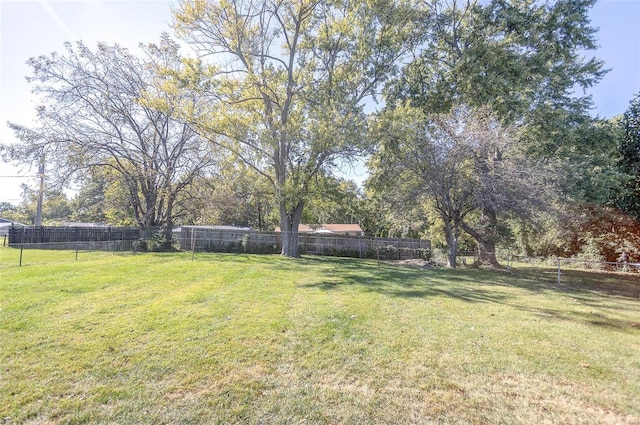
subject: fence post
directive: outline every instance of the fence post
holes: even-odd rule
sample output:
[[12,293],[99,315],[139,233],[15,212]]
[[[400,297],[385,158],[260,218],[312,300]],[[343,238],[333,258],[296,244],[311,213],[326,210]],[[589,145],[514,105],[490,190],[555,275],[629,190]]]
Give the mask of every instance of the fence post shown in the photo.
[[194,261],[195,252],[196,236],[196,228],[194,227],[190,229],[192,230],[191,234],[191,243],[192,257],[192,261]]
[[560,258],[557,258],[557,284],[560,284],[561,282],[561,262]]
[[22,264],[23,254],[23,249],[26,237],[26,228],[23,228],[20,246],[20,254],[19,265],[21,268]]

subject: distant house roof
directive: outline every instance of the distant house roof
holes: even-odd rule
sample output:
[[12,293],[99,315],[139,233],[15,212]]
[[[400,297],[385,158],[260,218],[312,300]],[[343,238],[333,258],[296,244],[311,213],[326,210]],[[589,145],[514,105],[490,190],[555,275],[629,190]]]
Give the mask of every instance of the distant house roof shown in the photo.
[[181,227],[201,229],[212,230],[217,230],[240,231],[249,231],[253,229],[250,227],[244,227],[224,225],[205,226],[197,225],[192,226],[185,226],[177,227],[172,230],[175,232],[180,232]]
[[110,225],[105,223],[98,223],[78,222],[61,222],[60,225],[66,227],[81,227],[85,228],[104,227],[110,227]]
[[5,223],[14,224],[12,223],[21,224],[16,222],[15,222],[11,220],[2,218],[0,216],[0,223]]
[[336,234],[330,230],[326,229],[319,229],[317,230],[316,230],[312,233],[321,234]]
[[[362,228],[357,224],[322,224],[314,225],[300,224],[298,228],[298,233],[332,233],[339,234],[362,235],[363,233]],[[275,228],[276,233],[281,231],[280,227]]]
[[7,219],[4,219],[0,218],[0,236],[8,235],[9,231],[9,228],[12,226],[23,228],[26,228],[30,226],[21,223],[12,221]]
[[12,225],[12,224],[18,227],[29,227],[29,225],[28,225],[10,220],[8,219],[0,218],[0,224],[5,224]]
[[321,226],[321,229],[325,229],[331,231],[335,233],[346,233],[363,232],[361,228],[358,224],[325,224]]

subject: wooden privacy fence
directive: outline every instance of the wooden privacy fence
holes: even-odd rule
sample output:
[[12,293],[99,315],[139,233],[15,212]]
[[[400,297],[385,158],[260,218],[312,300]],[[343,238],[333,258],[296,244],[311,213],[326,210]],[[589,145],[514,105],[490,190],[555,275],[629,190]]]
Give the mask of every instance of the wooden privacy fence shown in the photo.
[[22,247],[57,249],[78,249],[129,250],[133,248],[133,243],[141,237],[140,229],[136,228],[110,227],[48,227],[23,228],[13,227],[9,228],[9,246],[17,248]]
[[[375,258],[379,255],[381,259],[401,259],[422,258],[431,248],[430,241],[421,239],[380,238],[362,236],[355,236],[332,234],[319,234],[299,233],[299,252],[304,255],[321,255],[366,258]],[[218,229],[214,227],[196,226],[182,226],[179,232],[173,232],[182,250],[189,251],[255,253],[279,253],[281,249],[281,232],[262,232],[240,229]]]
[[[144,232],[137,228],[109,227],[44,227],[22,228],[13,227],[9,229],[9,247],[18,248],[117,250],[135,250],[140,239],[150,239],[155,229]],[[364,258],[400,259],[423,258],[431,249],[430,241],[419,239],[382,238],[329,234],[319,234],[299,233],[299,252],[304,255],[319,255]],[[277,254],[281,251],[281,233],[255,231],[242,229],[199,226],[183,226],[174,230],[174,237],[183,251]]]

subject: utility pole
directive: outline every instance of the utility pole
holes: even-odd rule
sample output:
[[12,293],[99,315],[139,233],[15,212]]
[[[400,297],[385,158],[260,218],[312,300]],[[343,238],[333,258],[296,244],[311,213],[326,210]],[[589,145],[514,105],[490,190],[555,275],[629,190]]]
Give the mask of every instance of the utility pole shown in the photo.
[[45,176],[44,171],[44,157],[40,164],[38,169],[38,173],[40,180],[39,191],[38,195],[37,208],[35,222],[35,227],[41,227],[42,219],[42,211],[44,191],[44,180]]

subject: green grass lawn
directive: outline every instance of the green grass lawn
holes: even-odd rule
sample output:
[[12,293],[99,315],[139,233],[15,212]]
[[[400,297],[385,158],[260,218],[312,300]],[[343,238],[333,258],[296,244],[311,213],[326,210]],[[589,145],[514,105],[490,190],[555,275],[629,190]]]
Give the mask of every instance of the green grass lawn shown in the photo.
[[384,264],[379,269],[374,261],[312,257],[292,261],[278,256],[199,254],[193,262],[190,254],[139,254],[80,253],[78,261],[70,251],[25,251],[24,266],[18,267],[18,250],[0,247],[0,423],[207,424],[212,423],[285,424],[636,424],[640,423],[640,277],[567,271],[558,286],[554,269],[517,268],[511,271],[424,269]]

